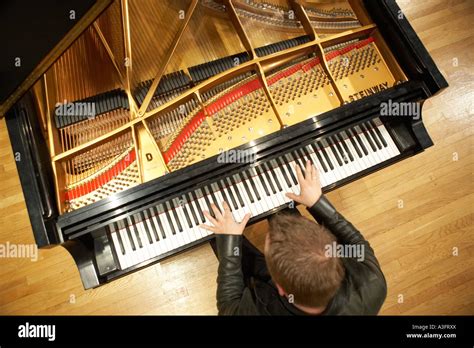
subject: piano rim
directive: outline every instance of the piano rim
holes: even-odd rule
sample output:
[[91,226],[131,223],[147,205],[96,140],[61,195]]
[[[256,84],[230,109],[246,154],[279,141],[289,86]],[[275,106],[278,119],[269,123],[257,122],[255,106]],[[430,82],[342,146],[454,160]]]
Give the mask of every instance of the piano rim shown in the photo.
[[[364,5],[376,24],[385,40],[390,40],[390,47],[393,54],[399,63],[410,67],[410,71],[405,71],[409,76],[409,80],[390,89],[338,108],[318,116],[319,120],[313,118],[263,138],[258,139],[258,143],[284,134],[294,127],[305,128],[309,125],[335,118],[335,114],[340,115],[345,112],[352,117],[353,112],[348,112],[349,108],[363,111],[365,104],[374,104],[373,100],[388,101],[380,96],[390,96],[393,89],[398,90],[403,87],[416,96],[418,100],[423,100],[435,94],[448,85],[406,17],[398,19],[400,8],[394,0],[382,0],[377,2],[364,0]],[[72,235],[66,229],[76,226],[93,210],[108,204],[110,209],[114,209],[114,205],[110,205],[110,198],[101,201],[66,214],[47,217],[43,216],[43,226],[38,227],[32,226],[36,241],[41,240],[41,246],[51,245],[51,239],[62,241]],[[38,201],[36,197],[44,195],[44,190],[31,174],[25,173],[25,168],[17,167],[26,200],[33,196],[33,201]],[[121,207],[132,201],[126,197],[145,189],[149,189],[161,180],[165,182],[173,177],[173,173],[164,176],[112,196],[116,202],[121,201]],[[210,163],[214,158],[210,158],[187,168],[174,172],[181,176],[192,170],[197,170]],[[23,143],[24,139],[17,139],[9,137],[14,151],[20,150],[30,152],[28,145]],[[27,205],[30,221],[42,216],[41,207]],[[12,120],[6,124],[10,134],[17,132],[10,129],[14,127],[23,127],[16,120]],[[22,104],[22,99],[7,113],[14,118]],[[97,223],[91,223],[85,233],[91,232],[96,229]],[[407,93],[405,100],[413,101]],[[25,182],[30,188],[25,193]],[[397,97],[402,98],[401,93],[394,93]],[[47,236],[43,237],[44,231],[49,231]],[[229,166],[230,171],[237,166]],[[245,145],[236,149],[245,149]],[[55,238],[51,238],[50,233],[54,234]],[[150,193],[148,202],[152,201]]]

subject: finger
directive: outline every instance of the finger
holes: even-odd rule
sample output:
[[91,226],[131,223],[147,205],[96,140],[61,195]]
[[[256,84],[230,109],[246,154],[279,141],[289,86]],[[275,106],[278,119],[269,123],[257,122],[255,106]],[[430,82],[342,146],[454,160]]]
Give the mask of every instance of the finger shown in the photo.
[[287,193],[286,192],[286,196],[289,198],[294,201],[297,201],[298,197],[298,196],[293,193],[289,193],[291,192]]
[[319,178],[319,172],[317,168],[313,165],[311,167],[311,179],[314,180],[318,180]]
[[307,160],[306,163],[306,177],[305,179],[309,180],[311,179],[312,165],[311,161],[309,160]]
[[241,220],[241,225],[245,226],[248,222],[251,216],[250,212],[249,214],[248,212],[244,217],[242,221]]
[[226,201],[223,201],[222,204],[224,209],[224,213],[225,215],[229,214],[230,216],[231,212],[230,208]]
[[304,181],[304,179],[300,166],[297,164],[295,164],[295,168],[297,176],[297,179],[300,184]]
[[212,202],[211,207],[212,209],[216,217],[216,218],[218,221],[223,219],[222,213],[221,212],[217,206],[213,203]]
[[203,213],[208,220],[214,225],[218,225],[218,221],[212,217],[208,211],[203,211]]
[[205,224],[200,224],[199,227],[212,232],[216,233],[217,229],[216,227],[207,225]]

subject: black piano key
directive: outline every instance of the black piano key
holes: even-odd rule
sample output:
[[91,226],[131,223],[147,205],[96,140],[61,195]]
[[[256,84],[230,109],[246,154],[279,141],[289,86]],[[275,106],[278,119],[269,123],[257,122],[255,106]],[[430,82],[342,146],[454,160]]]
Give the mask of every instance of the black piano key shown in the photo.
[[195,203],[197,209],[202,223],[206,222],[205,221],[205,217],[203,213],[199,203],[198,198],[195,191],[191,191],[190,194],[192,199]]
[[183,206],[184,214],[185,215],[188,222],[189,227],[191,228],[195,225],[193,225],[193,220],[196,225],[196,226],[200,224],[199,223],[196,216],[193,216],[194,212],[193,211],[193,206],[191,205],[191,201],[188,200],[185,195],[181,195],[181,201],[183,202]]
[[136,220],[138,220],[138,222],[142,222],[142,224],[150,244],[153,244],[153,241],[152,236],[143,215],[143,212],[140,212],[136,214]]
[[[252,183],[244,169],[240,175],[241,175],[242,179],[242,183],[243,183],[248,196],[249,196],[250,200],[250,202],[254,203],[256,198],[258,201],[257,195],[252,187],[250,187],[247,181],[247,179],[250,183],[251,186],[252,184]],[[255,199],[254,197],[255,195]]]
[[307,159],[307,161],[308,159],[313,166],[314,164],[312,158],[310,155],[310,153],[306,146],[303,146],[300,150],[303,152]]
[[163,217],[164,209],[162,205],[157,206],[159,207],[154,206],[149,209],[151,213],[150,212],[150,217],[155,216],[156,221],[158,224],[158,225],[162,239],[166,239],[166,236],[162,221],[161,222],[161,217]]
[[143,222],[145,226],[146,227],[144,228],[151,229],[156,241],[159,241],[160,239],[159,234],[155,227],[148,210],[146,208],[145,210],[141,212],[141,213],[143,217]]
[[370,135],[364,124],[363,123],[358,126],[361,128],[363,134],[360,136],[364,136],[367,141],[374,152],[378,151],[377,150],[376,146],[372,140]]
[[261,198],[255,184],[254,179],[251,174],[249,169],[248,171],[243,171],[243,173],[248,180],[249,180],[252,190],[252,192],[255,196],[258,201],[262,200],[261,199]]
[[236,175],[238,179],[239,180],[241,181],[247,195],[248,196],[251,203],[254,203],[254,199],[250,189],[248,186],[248,183],[247,183],[243,172],[242,174],[237,173]]
[[215,218],[215,215],[212,208],[211,207],[211,203],[208,196],[208,189],[207,191],[205,186],[204,188],[204,191],[201,191],[207,207],[209,212],[211,216],[211,217]]
[[192,203],[193,199],[189,193],[188,194],[189,197],[186,197],[184,194],[183,197],[184,199],[188,198],[187,202],[188,200],[189,209],[191,212],[192,217],[195,224],[197,227],[200,223],[200,222],[195,211],[194,207]]
[[348,129],[344,131],[347,137],[350,141],[352,145],[356,151],[359,158],[362,158],[362,153],[358,146],[354,136],[353,135],[351,130],[349,129]]
[[180,202],[189,228],[193,228],[193,224],[191,218],[191,213],[189,209],[190,207],[188,202],[187,201],[185,196],[183,194],[181,198],[180,197]]
[[362,150],[366,156],[368,155],[368,151],[366,147],[365,147],[363,142],[361,138],[360,137],[359,130],[356,128],[350,130],[354,133],[354,137],[357,141],[357,142]]
[[[219,197],[218,198],[218,193],[220,190],[220,189],[216,182],[209,184],[210,191],[211,189],[212,194],[215,198],[215,199],[214,203],[219,210],[220,211],[222,211],[223,210],[222,205],[222,203]],[[216,203],[217,201],[217,205]]]
[[167,203],[166,201],[164,209],[165,215],[169,225],[170,225],[171,231],[172,229],[172,234],[175,235],[176,233],[176,231],[174,225],[172,221],[171,214],[170,216],[169,212],[171,209],[171,208],[168,201]]
[[285,154],[285,156],[281,159],[283,159],[286,167],[294,184],[294,185],[298,185],[298,182],[296,177],[294,173],[293,172],[294,168],[292,168],[290,164],[293,160],[293,157],[290,155],[292,154]]
[[225,182],[227,187],[228,187],[227,191],[231,199],[232,203],[233,206],[235,210],[239,209],[239,207],[237,203],[237,199],[234,195],[232,190],[231,189],[232,184],[229,179],[230,178],[225,178],[224,182]]
[[288,187],[292,187],[293,186],[287,174],[287,172],[285,168],[285,164],[281,158],[280,156],[278,159],[278,160],[282,174],[285,180]]
[[317,146],[313,143],[310,144],[315,154],[318,159],[319,163],[320,163],[322,168],[323,168],[324,172],[328,172],[328,169],[324,160],[323,159],[321,154]]
[[[124,254],[125,256],[125,249],[121,235],[119,232],[119,228],[117,222],[113,222],[112,224],[113,224],[115,232],[116,235],[119,243],[120,250],[123,256]],[[109,226],[109,230],[111,233],[111,230]]]
[[228,178],[232,184],[235,192],[236,192],[237,198],[241,208],[245,206],[244,200],[243,199],[237,186],[237,184],[233,176],[232,175],[228,177]]
[[291,156],[292,156],[295,162],[300,168],[303,175],[304,177],[304,170],[305,166],[299,155],[296,150],[295,150],[291,152]]
[[263,163],[260,168],[261,171],[264,175],[267,180],[268,185],[269,185],[271,190],[273,193],[274,195],[277,192],[270,177],[270,174],[267,168]]
[[271,160],[267,165],[269,168],[271,175],[271,176],[274,180],[276,184],[277,188],[280,192],[284,190],[283,189],[279,181],[279,177],[278,177],[276,172],[275,169],[276,167],[277,169],[278,165],[275,160]]
[[217,198],[214,191],[213,187],[210,185],[204,187],[207,188],[211,196],[212,201],[219,211],[222,210],[218,207],[220,207],[220,203]]
[[267,180],[269,183],[271,187],[274,194],[275,194],[282,191],[281,185],[279,185],[277,175],[274,171],[272,167],[269,163],[265,162],[264,164],[263,162],[263,168],[265,171]]
[[331,150],[339,165],[340,166],[344,165],[343,164],[342,160],[339,156],[338,152],[335,146],[330,137],[327,137],[326,140],[329,146],[330,151]]
[[329,137],[332,141],[342,161],[346,164],[350,161],[349,160],[346,154],[343,149],[339,140],[336,136],[336,134],[333,135]]
[[378,127],[373,120],[368,121],[373,128],[375,132],[383,146],[383,147],[387,147],[388,146],[380,131]]
[[375,120],[371,120],[369,121],[373,128],[374,128],[375,132],[377,135],[379,139],[383,146],[383,147],[387,147],[388,146],[387,143],[384,138],[381,132],[380,131],[379,126],[378,128],[374,121]]
[[371,125],[367,122],[363,124],[365,125],[369,135],[370,136],[377,147],[378,149],[382,149],[383,148],[381,143],[378,139],[376,135],[374,130],[373,130]]
[[143,248],[143,245],[139,234],[137,228],[136,224],[133,218],[133,214],[132,216],[127,216],[126,220],[126,227],[132,229],[131,227],[133,224],[133,229],[136,239],[138,243],[139,248]]
[[226,190],[225,189],[226,185],[222,180],[218,180],[217,183],[217,185],[225,202],[227,203],[231,211],[233,211],[230,198]]
[[123,226],[123,227],[126,231],[127,237],[128,235],[129,242],[131,246],[133,251],[137,250],[136,249],[135,243],[130,230],[126,224],[125,225],[124,220],[121,220],[120,224],[118,224]]
[[307,151],[306,146],[303,146],[303,147],[299,149],[299,154],[300,152],[301,159],[304,163],[305,167],[303,168],[306,168],[306,163],[309,159],[311,165],[314,165],[313,161],[309,154],[308,149]]
[[317,142],[316,143],[316,147],[320,150],[330,169],[330,170],[334,170],[334,166],[332,162],[329,157],[329,156],[326,151],[326,149],[323,143]]
[[346,159],[347,157],[351,162],[355,160],[354,159],[348,147],[342,134],[335,134],[336,140],[338,140],[342,147],[345,152]]
[[174,199],[170,201],[171,210],[177,225],[179,232],[183,232],[183,228],[180,221],[177,210],[178,204]]
[[261,183],[267,196],[270,196],[270,193],[268,188],[267,187],[263,178],[263,172],[262,174],[258,166],[256,166],[255,169],[257,176]]

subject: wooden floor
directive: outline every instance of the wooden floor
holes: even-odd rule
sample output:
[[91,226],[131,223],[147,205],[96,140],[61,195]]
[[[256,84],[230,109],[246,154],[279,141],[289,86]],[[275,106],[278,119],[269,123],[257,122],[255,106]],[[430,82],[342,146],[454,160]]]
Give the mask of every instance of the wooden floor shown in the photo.
[[[450,88],[425,103],[423,110],[424,122],[436,145],[425,152],[335,191],[328,195],[338,209],[360,229],[374,247],[388,281],[388,296],[380,314],[474,314],[474,298],[473,167],[472,120],[474,109],[474,35],[472,27],[474,20],[474,1],[438,0],[404,0],[398,2],[449,82]],[[217,260],[207,244],[94,290],[84,291],[75,264],[67,252],[61,246],[41,251],[36,263],[26,259],[0,259],[0,314],[216,314],[215,300]],[[32,233],[4,121],[0,125],[0,243],[33,243]],[[261,247],[267,224],[261,223],[248,228],[246,235]],[[397,207],[401,199],[404,208]]]

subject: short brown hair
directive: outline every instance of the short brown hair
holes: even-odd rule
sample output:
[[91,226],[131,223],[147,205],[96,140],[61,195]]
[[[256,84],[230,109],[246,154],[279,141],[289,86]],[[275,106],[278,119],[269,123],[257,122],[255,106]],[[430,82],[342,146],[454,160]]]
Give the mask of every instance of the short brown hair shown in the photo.
[[302,216],[290,214],[277,214],[270,219],[269,245],[265,255],[268,268],[273,280],[283,288],[287,294],[293,295],[293,299],[296,304],[313,307],[326,306],[336,293],[342,282],[345,272],[342,260],[336,257],[327,257],[325,251],[326,245],[332,245],[336,240],[335,236],[326,228]]

